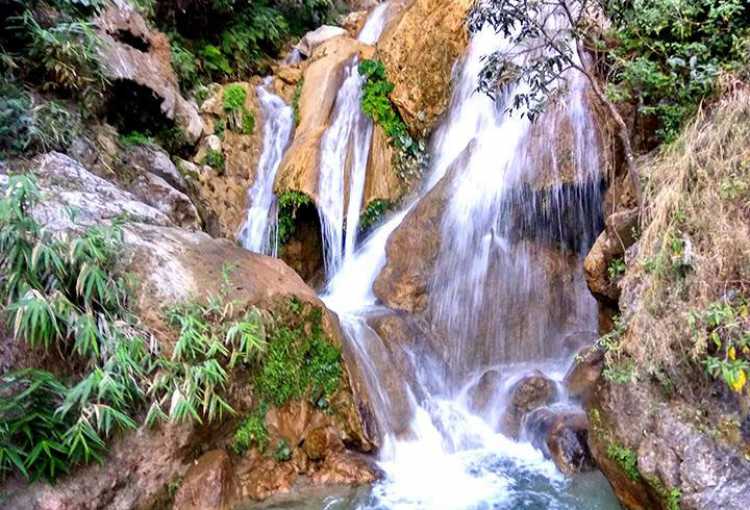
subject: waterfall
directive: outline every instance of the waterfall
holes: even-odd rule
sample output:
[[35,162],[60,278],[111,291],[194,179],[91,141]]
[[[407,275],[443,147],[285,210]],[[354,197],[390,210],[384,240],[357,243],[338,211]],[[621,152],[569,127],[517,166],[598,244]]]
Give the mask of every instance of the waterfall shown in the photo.
[[246,219],[239,233],[238,238],[244,248],[251,251],[276,255],[276,243],[272,241],[275,219],[273,211],[275,203],[273,187],[276,174],[290,140],[294,125],[294,116],[292,108],[285,104],[283,100],[268,90],[271,80],[269,76],[256,88],[263,118],[263,146],[256,172],[255,180],[248,192],[249,207],[246,214]]
[[[338,270],[345,259],[353,254],[357,239],[359,220],[364,192],[365,178],[373,129],[372,122],[362,112],[360,106],[363,80],[358,71],[358,61],[356,57],[346,65],[344,81],[337,96],[331,124],[321,139],[320,164],[320,175],[318,189],[319,198],[318,209],[320,217],[324,249],[324,262],[326,274],[329,278]],[[359,41],[366,44],[375,44],[383,31],[387,18],[388,2],[377,6],[370,14],[358,37]],[[348,194],[344,191],[348,182]]]
[[[321,299],[339,315],[348,343],[358,362],[381,435],[380,464],[386,474],[362,508],[500,509],[531,508],[581,508],[576,491],[597,494],[586,496],[591,508],[617,508],[610,493],[596,490],[597,482],[585,477],[579,486],[571,486],[530,443],[512,441],[498,432],[498,409],[510,384],[528,367],[542,368],[549,377],[560,379],[565,368],[561,340],[567,333],[596,327],[596,309],[581,275],[581,257],[599,228],[599,149],[589,109],[585,102],[586,83],[570,75],[567,99],[535,124],[506,110],[516,92],[511,90],[495,102],[475,90],[483,56],[506,46],[506,39],[486,28],[473,36],[459,71],[448,112],[430,144],[432,167],[420,195],[376,230],[354,254],[340,261]],[[430,284],[426,317],[437,339],[425,342],[415,338],[409,345],[386,345],[369,323],[386,309],[378,304],[371,287],[386,261],[386,241],[420,200],[425,200],[442,179],[448,179],[448,201],[441,224],[441,247]],[[469,393],[488,370],[498,370],[502,380],[493,390],[493,410],[485,413],[470,408]],[[544,264],[558,263],[558,251],[572,261],[566,282],[553,282]],[[571,134],[573,153],[566,165],[553,144],[560,128]],[[566,167],[573,167],[573,175],[563,176]]]

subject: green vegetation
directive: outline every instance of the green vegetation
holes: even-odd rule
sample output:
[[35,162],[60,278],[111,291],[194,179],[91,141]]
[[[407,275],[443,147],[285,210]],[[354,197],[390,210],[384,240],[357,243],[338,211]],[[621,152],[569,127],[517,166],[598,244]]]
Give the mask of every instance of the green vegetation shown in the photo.
[[[702,101],[718,92],[722,75],[743,73],[748,60],[750,33],[750,8],[745,0],[637,0],[633,2],[584,0],[554,0],[543,7],[568,14],[569,25],[558,31],[545,30],[540,24],[539,6],[530,7],[525,0],[492,0],[488,2],[477,2],[469,17],[471,29],[477,31],[487,22],[499,32],[512,33],[512,48],[488,56],[480,76],[480,88],[494,97],[498,90],[520,80],[529,85],[529,90],[514,97],[513,109],[520,109],[531,118],[538,116],[550,101],[555,101],[563,90],[554,81],[570,69],[589,77],[597,95],[621,128],[625,125],[612,106],[612,102],[628,102],[638,109],[638,114],[655,120],[658,125],[653,142],[673,141],[687,120],[696,113]],[[530,54],[523,44],[536,37],[535,49],[542,45],[545,49],[526,59],[523,65],[513,64],[513,56]],[[606,96],[598,90],[592,69],[604,69],[609,80]],[[604,31],[595,29],[599,22],[590,20],[591,9],[602,9],[610,22]],[[596,61],[591,64],[581,63],[577,56],[582,49],[592,50]]]
[[609,263],[607,269],[610,281],[614,282],[620,279],[625,273],[626,267],[623,257],[614,257]]
[[241,132],[245,135],[250,135],[254,132],[255,126],[255,117],[251,112],[247,111],[243,111],[242,116],[242,128]]
[[0,400],[0,470],[3,474],[13,469],[32,479],[43,477],[52,481],[71,466],[100,459],[106,441],[116,430],[135,428],[135,422],[130,417],[143,395],[142,384],[150,369],[146,342],[126,310],[127,296],[122,280],[113,275],[113,263],[120,244],[120,227],[116,223],[109,227],[94,227],[87,229],[78,237],[56,238],[47,233],[28,213],[41,198],[35,183],[29,176],[11,176],[5,196],[0,203],[0,296],[13,320],[15,337],[26,341],[31,347],[56,351],[70,360],[83,359],[89,371],[73,386],[68,386],[45,371],[29,370],[4,374],[2,381],[4,399]]
[[238,84],[232,84],[225,87],[223,94],[223,108],[227,115],[226,126],[230,128],[232,131],[247,135],[251,135],[255,127],[255,117],[245,106],[247,98],[247,92],[243,86]]
[[409,133],[405,124],[388,97],[395,87],[387,78],[385,68],[382,62],[377,60],[363,60],[359,65],[359,71],[364,79],[363,91],[361,103],[362,111],[377,124],[382,127],[392,146],[397,149],[394,163],[397,173],[403,180],[407,181],[419,176],[427,163],[427,157],[424,144],[413,139]]
[[376,199],[369,202],[360,216],[359,228],[363,232],[369,231],[374,226],[378,225],[382,220],[387,210],[389,210],[393,205],[389,200],[383,199]]
[[[161,358],[157,361],[158,373],[149,390],[149,395],[154,397],[145,422],[150,425],[159,420],[168,420],[174,422],[194,421],[202,424],[204,417],[209,422],[220,420],[227,414],[236,414],[224,395],[228,379],[228,371],[237,366],[251,367],[266,347],[265,331],[259,312],[251,308],[235,318],[232,314],[233,305],[226,302],[226,289],[222,289],[219,295],[213,297],[205,304],[193,302],[183,303],[166,310],[169,325],[179,328],[179,335],[170,358]],[[225,267],[225,283],[228,279],[229,269]]]
[[701,102],[717,92],[722,74],[742,72],[748,62],[750,34],[750,8],[745,0],[710,0],[684,1],[659,0],[655,1],[620,2],[612,1],[607,4],[607,12],[613,24],[605,36],[608,41],[607,59],[612,69],[612,84],[608,92],[615,100],[638,103],[641,114],[655,118],[659,126],[656,134],[660,140],[673,142],[686,120],[695,115]]
[[691,312],[688,317],[693,333],[695,343],[708,353],[703,361],[706,371],[711,377],[723,380],[734,392],[743,392],[747,382],[747,375],[750,370],[750,307],[745,299],[740,298],[733,302],[713,302],[704,310]]
[[269,443],[268,432],[265,423],[265,417],[268,410],[268,405],[263,402],[255,408],[253,412],[246,417],[235,432],[232,447],[237,454],[242,454],[253,446],[257,446],[259,450],[264,451]]
[[119,136],[119,140],[122,145],[127,147],[131,146],[140,145],[148,145],[154,143],[154,139],[150,136],[138,131],[133,131],[126,134],[122,134]]
[[61,93],[80,99],[84,106],[94,108],[102,98],[103,90],[107,83],[98,54],[101,42],[87,19],[101,2],[79,2],[64,0],[51,1],[51,7],[57,9],[60,15],[50,24],[49,19],[39,18],[43,15],[30,7],[24,9],[17,18],[12,18],[9,22],[13,32],[11,44],[18,46],[23,50],[13,55],[16,69],[22,70],[21,77],[41,86],[43,90]]
[[66,150],[81,130],[80,116],[69,111],[61,102],[53,100],[34,105],[29,94],[12,82],[0,79],[0,157],[20,154],[24,152],[59,150]]
[[232,84],[225,87],[223,94],[223,107],[225,111],[230,112],[239,111],[244,108],[244,105],[247,98],[247,93],[244,87],[238,84]]
[[306,206],[312,203],[310,197],[301,192],[292,190],[284,192],[278,197],[277,207],[278,209],[278,216],[276,237],[279,245],[283,245],[287,243],[295,233],[297,213],[301,207]]
[[207,2],[205,20],[197,20],[180,11],[177,6],[166,6],[160,9],[156,21],[158,26],[171,36],[173,62],[184,91],[193,90],[202,83],[242,78],[254,74],[264,74],[269,70],[271,59],[276,58],[290,38],[297,37],[329,20],[334,12],[334,4],[329,0],[307,0],[295,3],[272,2],[267,0],[258,2],[246,0],[228,0]]
[[292,451],[288,443],[285,439],[280,439],[277,444],[276,450],[273,457],[278,462],[285,462],[290,460],[292,456]]
[[[322,310],[318,307],[293,298],[284,306],[280,306],[274,313],[274,326],[268,334],[267,347],[252,378],[253,394],[259,400],[254,408],[242,422],[235,433],[233,447],[236,452],[240,453],[255,445],[262,451],[268,446],[268,434],[265,424],[265,415],[271,406],[280,407],[293,400],[305,399],[320,409],[329,409],[331,399],[339,388],[343,371],[340,349],[333,345],[322,329]],[[277,444],[276,456],[280,451],[291,453],[288,445],[281,449]],[[288,458],[286,453],[283,460]]]
[[300,118],[299,103],[302,91],[304,84],[304,79],[300,79],[295,86],[294,94],[293,95],[291,104],[293,111],[295,126],[298,126],[300,122]]
[[634,481],[640,480],[641,478],[637,465],[637,455],[633,450],[616,443],[610,443],[607,448],[607,455],[611,460],[615,461],[629,478]]
[[225,167],[225,159],[222,151],[220,150],[208,149],[202,163],[208,165],[218,172],[219,174],[223,174]]

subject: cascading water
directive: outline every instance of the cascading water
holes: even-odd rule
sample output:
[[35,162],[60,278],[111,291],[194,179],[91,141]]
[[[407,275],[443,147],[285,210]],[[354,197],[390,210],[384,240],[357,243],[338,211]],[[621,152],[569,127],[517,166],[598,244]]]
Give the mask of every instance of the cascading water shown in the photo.
[[[559,339],[578,330],[596,330],[594,302],[583,285],[578,257],[596,232],[597,205],[599,201],[598,147],[584,98],[585,84],[571,77],[567,108],[550,113],[549,122],[535,125],[504,110],[514,91],[495,103],[475,90],[483,56],[503,47],[505,40],[487,28],[473,37],[459,76],[447,118],[436,133],[431,148],[433,165],[419,200],[423,200],[441,179],[449,179],[448,202],[442,222],[442,245],[430,285],[427,318],[440,337],[450,339],[439,345],[386,346],[367,322],[382,311],[372,291],[373,282],[384,265],[386,240],[416,204],[412,202],[371,235],[358,252],[342,262],[321,298],[338,314],[365,381],[382,439],[380,463],[386,475],[369,496],[349,504],[364,508],[465,509],[619,508],[599,475],[581,475],[572,481],[558,474],[553,464],[528,443],[512,441],[499,433],[497,415],[503,391],[525,367],[544,368],[549,377],[561,377],[563,353]],[[572,168],[576,171],[566,178],[551,142],[545,150],[543,137],[555,138],[542,127],[564,125],[572,129]],[[471,408],[469,394],[483,373],[495,369],[502,374],[491,412]],[[556,248],[567,252],[574,262],[563,285],[552,281],[545,267]]]
[[264,121],[263,128],[263,147],[259,161],[253,186],[248,190],[248,208],[245,222],[240,231],[238,238],[244,248],[256,252],[275,255],[276,243],[272,241],[275,222],[273,184],[285,150],[289,143],[294,125],[294,116],[292,108],[285,104],[283,100],[268,90],[271,80],[269,76],[256,88]]
[[[353,254],[357,238],[359,219],[363,198],[366,172],[373,128],[372,123],[362,112],[360,106],[363,80],[358,71],[358,59],[354,58],[346,67],[346,77],[337,95],[332,123],[321,139],[319,194],[318,210],[320,215],[324,249],[324,260],[326,275],[330,277],[340,268],[345,258]],[[359,42],[372,45],[378,40],[387,19],[388,3],[383,3],[375,8],[369,16],[358,37]],[[345,187],[348,182],[349,191],[345,194]],[[349,198],[345,206],[345,197]]]

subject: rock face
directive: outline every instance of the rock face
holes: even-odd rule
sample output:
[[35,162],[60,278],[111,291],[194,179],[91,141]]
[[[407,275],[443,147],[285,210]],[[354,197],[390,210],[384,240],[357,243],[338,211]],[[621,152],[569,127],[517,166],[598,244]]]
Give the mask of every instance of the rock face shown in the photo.
[[[179,161],[178,166],[188,183],[189,187],[204,220],[207,231],[214,236],[234,239],[244,222],[247,206],[247,191],[252,186],[263,145],[263,119],[256,92],[257,80],[250,82],[240,82],[215,88],[212,95],[201,105],[202,118],[209,132],[201,141],[192,162]],[[246,91],[246,99],[243,107],[254,119],[254,130],[248,134],[231,128],[228,120],[229,114],[223,107],[224,91],[230,86],[240,86]],[[223,168],[213,168],[204,163],[208,149],[220,152],[225,160]]]
[[201,456],[187,471],[175,496],[173,508],[183,510],[224,510],[228,507],[231,467],[230,458],[224,450],[217,449],[208,452]]
[[413,135],[426,136],[433,128],[437,119],[447,107],[450,96],[450,84],[454,62],[464,53],[468,40],[465,21],[466,12],[471,4],[470,0],[415,0],[406,7],[402,15],[389,24],[377,45],[376,58],[383,60],[389,78],[396,86],[390,96]]
[[694,411],[678,401],[665,401],[658,388],[652,383],[613,384],[602,380],[588,410],[591,423],[590,446],[595,460],[611,484],[622,504],[630,510],[671,509],[670,501],[674,501],[683,509],[741,509],[750,504],[750,494],[747,490],[747,481],[750,476],[750,463],[733,449],[713,438],[702,430]]
[[[288,437],[299,459],[295,465],[257,456],[254,461],[228,454],[226,448],[239,420],[216,425],[169,424],[122,434],[114,439],[105,462],[82,467],[52,486],[40,483],[20,485],[10,481],[4,488],[4,508],[15,509],[64,510],[105,508],[120,509],[164,507],[170,499],[168,486],[177,486],[184,479],[175,508],[223,508],[227,485],[242,487],[241,472],[283,472],[315,474],[321,483],[331,480],[352,483],[371,480],[376,473],[344,450],[344,446],[366,451],[373,447],[359,413],[361,404],[354,395],[346,366],[339,390],[330,401],[330,413],[314,410],[307,402],[290,402],[286,408],[271,410],[266,418],[271,441]],[[171,304],[216,295],[222,287],[224,268],[231,265],[230,284],[225,291],[235,307],[255,306],[268,310],[292,297],[323,310],[321,325],[331,341],[340,345],[341,335],[336,319],[295,272],[279,260],[247,252],[234,243],[176,227],[173,221],[159,210],[141,202],[135,196],[94,175],[77,162],[57,152],[38,156],[30,165],[45,199],[31,213],[53,233],[79,228],[65,212],[65,206],[78,207],[77,224],[92,225],[111,220],[126,212],[131,220],[125,224],[122,249],[117,269],[134,275],[133,311],[158,343],[161,351],[168,355],[175,339],[174,331],[166,326],[162,310]],[[252,398],[251,389],[244,380],[239,384],[229,384],[227,398],[240,415],[249,411]],[[35,362],[30,357],[2,349],[2,365]],[[253,489],[258,496],[266,496],[281,485],[273,482],[268,490]],[[302,447],[309,436],[310,459]],[[200,451],[220,450],[200,457]],[[229,499],[238,496],[230,490]]]
[[604,353],[596,347],[582,348],[565,376],[564,381],[565,386],[570,396],[585,402],[591,397],[602,371],[604,364]]
[[182,129],[188,142],[194,143],[201,135],[203,127],[196,105],[186,100],[181,96],[176,76],[171,65],[171,52],[168,38],[163,34],[149,28],[145,20],[130,4],[123,0],[115,0],[94,20],[103,42],[102,59],[108,76],[112,81],[122,80],[129,81],[147,88],[161,100],[161,110],[164,115]]
[[167,181],[155,174],[146,173],[137,177],[129,186],[129,190],[145,203],[166,214],[175,225],[190,230],[200,230],[201,223],[198,211],[188,197],[183,193],[174,189]]
[[450,171],[407,215],[397,229],[391,234],[386,245],[386,263],[374,282],[373,291],[382,302],[391,308],[412,313],[424,311],[427,305],[427,293],[434,266],[440,247],[440,237],[442,216],[448,200],[453,177]]
[[347,34],[346,30],[340,27],[327,25],[323,25],[314,30],[307,33],[299,42],[295,47],[300,53],[306,57],[312,56],[314,50],[324,42],[335,37]]
[[611,264],[618,258],[622,261],[627,248],[633,244],[634,238],[633,230],[637,223],[638,215],[637,210],[629,209],[611,214],[605,221],[606,229],[599,235],[584,261],[584,270],[587,283],[590,289],[595,296],[606,303],[616,303],[620,295],[618,284],[619,275],[610,271]]

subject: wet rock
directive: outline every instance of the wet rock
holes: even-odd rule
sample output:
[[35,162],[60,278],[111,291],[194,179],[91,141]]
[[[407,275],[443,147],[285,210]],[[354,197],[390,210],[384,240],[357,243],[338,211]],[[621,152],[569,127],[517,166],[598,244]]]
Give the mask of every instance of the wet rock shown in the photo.
[[471,2],[467,0],[418,0],[409,4],[402,13],[389,24],[378,43],[376,57],[383,61],[389,79],[396,86],[390,96],[412,134],[423,136],[429,133],[447,106],[450,98],[450,85],[454,63],[464,53],[468,40],[465,17]]
[[237,491],[238,498],[245,500],[251,499],[256,500],[263,500],[274,494],[285,493],[290,491],[299,476],[297,468],[293,462],[277,462],[269,458],[265,458],[260,454],[256,454],[252,462],[252,468],[246,472],[238,474]]
[[231,482],[231,465],[229,457],[224,450],[213,450],[204,454],[190,466],[185,475],[175,496],[172,508],[176,510],[224,510],[228,508],[230,486]]
[[277,193],[289,190],[300,191],[308,195],[317,203],[318,195],[320,141],[331,120],[331,115],[339,89],[344,79],[343,67],[367,47],[347,36],[340,36],[326,41],[316,48],[312,55],[311,62],[304,70],[304,83],[299,98],[299,111],[300,121],[295,131],[294,138],[281,164],[276,178],[275,187]]
[[539,371],[536,370],[524,376],[513,385],[508,392],[509,400],[501,425],[501,430],[507,435],[514,438],[518,437],[523,419],[526,414],[535,409],[552,403],[556,397],[556,384]]
[[589,399],[594,390],[604,365],[604,354],[599,348],[591,346],[580,350],[573,363],[564,378],[564,384],[570,396],[585,401]]
[[319,461],[323,459],[332,452],[342,451],[344,446],[340,439],[333,429],[329,427],[316,427],[309,431],[305,436],[302,448],[307,458],[313,461]]
[[151,29],[141,15],[126,1],[111,2],[94,21],[103,42],[101,56],[107,76],[114,81],[125,80],[147,88],[161,100],[161,111],[165,117],[173,121],[182,129],[188,142],[193,143],[197,141],[203,131],[203,126],[196,105],[183,98],[180,93],[177,78],[171,66],[171,53],[169,40],[165,34]]
[[162,178],[150,173],[144,173],[135,178],[129,187],[130,191],[144,202],[168,216],[176,226],[196,231],[201,229],[201,222],[197,209],[186,195],[174,188]]
[[317,483],[328,483],[357,485],[371,483],[379,478],[379,472],[371,462],[359,455],[344,451],[330,453],[326,458],[320,470],[313,474],[312,479]]
[[534,446],[542,451],[546,457],[551,459],[562,473],[570,475],[580,472],[593,470],[595,465],[588,446],[588,421],[584,412],[577,410],[555,410],[548,408],[541,408],[533,411],[524,418],[524,432],[529,438]]
[[595,342],[599,339],[600,335],[593,331],[579,331],[566,335],[562,342],[562,347],[566,355],[571,355],[580,353],[580,351],[595,344]]
[[315,48],[316,48],[329,39],[347,34],[346,30],[337,26],[323,25],[312,31],[307,32],[295,46],[305,57],[311,57]]
[[584,272],[587,283],[592,293],[600,300],[607,304],[616,304],[621,292],[617,277],[610,274],[609,268],[614,259],[623,257],[626,251],[634,241],[634,228],[638,220],[637,210],[629,209],[612,214],[605,220],[606,228],[597,238],[594,244],[584,260]]
[[491,369],[484,372],[480,377],[476,384],[469,392],[469,400],[472,411],[477,412],[482,412],[486,411],[497,395],[502,387],[502,376],[499,370]]
[[398,175],[393,165],[394,149],[390,144],[381,126],[375,124],[372,138],[366,173],[364,196],[364,206],[377,199],[384,200],[394,203],[405,193],[407,187],[405,183]]
[[410,312],[421,312],[426,308],[428,287],[441,244],[440,236],[443,213],[450,197],[454,172],[449,171],[417,204],[408,214],[388,239],[386,246],[386,263],[373,284],[373,291],[382,302],[392,309]]

